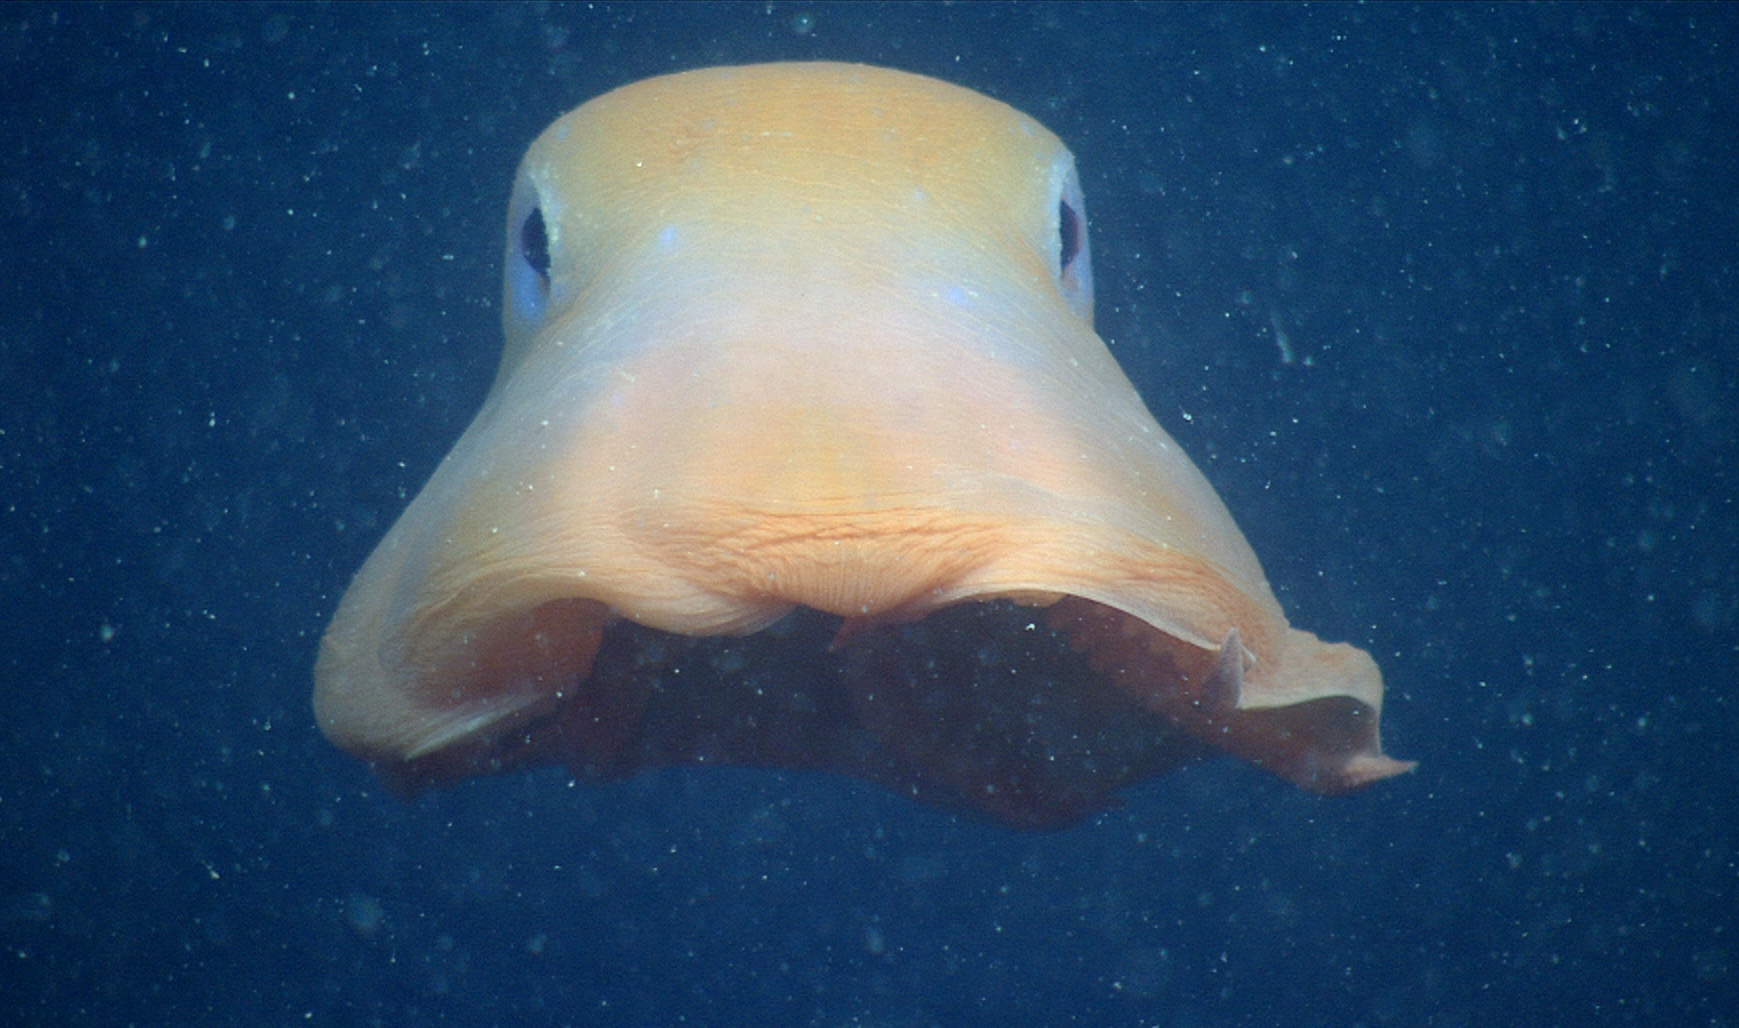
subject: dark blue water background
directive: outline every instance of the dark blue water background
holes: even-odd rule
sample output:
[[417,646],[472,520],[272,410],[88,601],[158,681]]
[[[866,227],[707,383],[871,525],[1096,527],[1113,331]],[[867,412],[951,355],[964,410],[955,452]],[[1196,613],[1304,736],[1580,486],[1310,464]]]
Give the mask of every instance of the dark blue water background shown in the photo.
[[[680,6],[6,6],[0,16],[0,1021],[34,1025],[1714,1025],[1739,1024],[1739,487],[1739,8],[1732,6],[813,6],[755,3]],[[471,784],[404,805],[318,736],[307,704],[316,639],[349,577],[470,418],[490,381],[499,346],[499,242],[510,175],[525,145],[558,113],[629,80],[709,64],[812,57],[863,60],[928,73],[989,93],[1047,122],[1076,150],[1089,198],[1103,333],[1155,411],[1222,492],[1296,623],[1373,650],[1389,679],[1386,742],[1421,770],[1349,798],[1317,799],[1227,759],[1133,789],[1123,807],[1059,834],[1024,834],[922,808],[847,779],[753,771],[661,772],[612,787],[573,787],[559,770]]]

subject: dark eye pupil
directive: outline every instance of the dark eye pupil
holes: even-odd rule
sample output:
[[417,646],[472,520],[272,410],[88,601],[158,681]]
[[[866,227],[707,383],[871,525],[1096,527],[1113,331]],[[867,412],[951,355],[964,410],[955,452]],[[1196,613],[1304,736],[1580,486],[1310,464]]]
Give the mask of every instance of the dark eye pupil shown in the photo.
[[544,281],[547,286],[550,267],[549,243],[544,221],[540,208],[534,208],[523,224],[521,232],[521,246],[523,259]]
[[1080,216],[1066,201],[1059,201],[1059,237],[1060,250],[1059,271],[1066,271],[1080,251],[1082,228]]

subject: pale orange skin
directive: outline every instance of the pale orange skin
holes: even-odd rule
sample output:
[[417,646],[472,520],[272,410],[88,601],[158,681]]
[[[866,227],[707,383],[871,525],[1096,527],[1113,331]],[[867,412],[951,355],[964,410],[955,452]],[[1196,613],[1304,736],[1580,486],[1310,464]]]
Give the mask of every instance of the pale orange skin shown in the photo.
[[[1218,747],[1315,791],[1340,791],[1409,769],[1380,750],[1381,675],[1367,653],[1290,628],[1250,548],[1209,484],[1155,420],[1092,327],[1091,258],[1072,156],[1056,137],[1020,112],[963,88],[900,72],[841,64],[780,64],[687,72],[622,87],[563,116],[532,145],[517,175],[507,248],[506,341],[498,379],[477,418],[352,582],[324,638],[315,678],[317,719],[330,739],[411,787],[553,759],[598,778],[668,763],[726,762],[838,769],[1024,825],[1062,824],[1102,806],[1116,788]],[[971,655],[1020,644],[1023,632],[1045,637],[1003,674]],[[547,269],[526,224],[532,209],[542,221]]]

